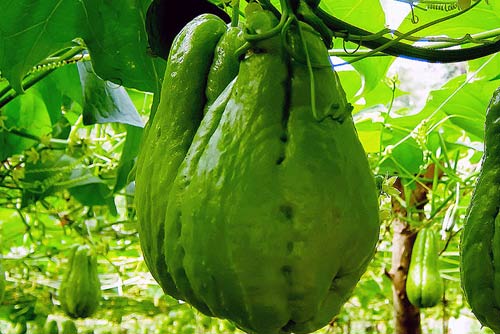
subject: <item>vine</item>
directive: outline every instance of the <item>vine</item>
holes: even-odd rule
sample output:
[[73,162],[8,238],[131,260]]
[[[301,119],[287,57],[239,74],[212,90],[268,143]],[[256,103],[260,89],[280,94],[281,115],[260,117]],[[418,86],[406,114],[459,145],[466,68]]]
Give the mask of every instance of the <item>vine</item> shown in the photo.
[[[380,35],[383,31],[375,34],[366,30],[362,29],[336,18],[320,8],[315,9],[315,13],[325,24],[330,29],[341,37],[355,43],[376,51],[367,53],[371,56],[378,52],[382,52],[388,55],[420,61],[445,63],[465,61],[483,57],[500,51],[500,40],[498,30],[493,35],[494,39],[487,42],[482,40],[481,45],[460,49],[445,50],[439,49],[435,46],[430,48],[410,45],[402,42],[403,39],[412,39],[411,35],[421,30],[425,27],[453,18],[466,12],[479,4],[480,0],[469,7],[461,11],[412,30],[407,33],[398,33],[399,36],[395,39],[391,39]],[[470,41],[463,39],[457,44],[463,44]],[[447,45],[442,47],[448,47],[453,45]],[[393,32],[392,30],[385,33]],[[364,55],[364,58],[369,55]]]
[[[400,41],[406,37],[425,29],[448,20],[456,17],[465,13],[473,8],[481,2],[479,1],[475,3],[475,4],[463,11],[446,16],[435,20],[420,26],[396,37],[396,38],[385,43],[365,54],[348,62],[350,64],[363,59],[369,56],[378,52],[381,52],[395,45]],[[337,65],[338,66],[343,65],[348,63]]]
[[[46,77],[56,69],[66,65],[75,63],[84,59],[88,59],[88,55],[83,53],[85,49],[79,45],[71,48],[59,56],[49,58],[32,68],[25,77],[22,84],[23,90],[28,89]],[[0,90],[0,109],[19,95],[9,84],[4,89]],[[0,81],[4,78],[0,76]]]

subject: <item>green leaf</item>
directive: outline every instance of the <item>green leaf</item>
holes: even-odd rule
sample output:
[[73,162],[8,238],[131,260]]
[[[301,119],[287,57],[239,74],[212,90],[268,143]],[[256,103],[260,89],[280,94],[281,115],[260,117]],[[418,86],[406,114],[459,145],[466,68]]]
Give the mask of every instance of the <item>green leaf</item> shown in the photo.
[[326,10],[332,15],[353,25],[366,29],[366,30],[375,32],[384,28],[385,22],[385,14],[378,0],[322,0],[320,3],[320,7]]
[[362,81],[360,75],[357,71],[351,70],[344,70],[340,71],[337,71],[341,83],[346,93],[347,100],[354,104],[355,98],[360,89],[362,85]]
[[0,233],[1,231],[0,239],[2,242],[2,246],[4,249],[9,248],[13,246],[13,241],[18,241],[16,239],[23,235],[26,231],[26,227],[21,223],[21,219],[16,211],[12,209],[0,208]]
[[117,170],[117,175],[115,184],[113,192],[117,192],[127,185],[129,181],[129,174],[133,167],[138,153],[143,132],[143,128],[131,126],[127,126],[127,134],[122,154]]
[[62,139],[68,139],[72,128],[70,123],[66,117],[65,116],[61,116],[57,122],[57,123],[53,124],[52,131],[52,136],[53,138]]
[[496,80],[500,79],[500,54],[497,53],[490,56],[474,60],[468,62],[468,71],[471,75],[474,74],[476,78],[486,80]]
[[82,84],[84,94],[83,115],[83,124],[86,125],[115,122],[141,127],[143,126],[142,120],[124,87],[118,86],[108,81],[104,81],[95,74],[89,61],[84,63],[78,63],[78,68]]
[[82,204],[86,206],[100,206],[105,205],[109,208],[111,215],[117,215],[117,211],[116,206],[114,202],[114,198],[111,193],[109,188],[101,179],[95,178],[87,178],[87,184],[75,187],[69,189],[70,194],[75,198]]
[[54,195],[56,192],[68,189],[73,196],[84,205],[107,205],[114,213],[116,210],[111,191],[103,180],[98,177],[93,175],[88,167],[76,159],[63,153],[54,153],[48,161],[40,161],[36,163],[26,163],[25,172],[25,177],[23,180],[23,188],[22,207],[32,204],[48,196]]
[[153,93],[160,91],[161,82],[166,65],[165,61],[160,58],[153,58],[148,53],[148,45],[145,24],[146,4],[152,1],[138,0],[125,0],[118,2],[97,0],[82,0],[85,16],[84,21],[85,31],[84,40],[89,49],[95,72],[102,78],[123,86]]
[[0,20],[0,70],[17,92],[22,92],[21,82],[23,77],[37,64],[48,57],[73,45],[75,40],[82,39],[88,48],[97,74],[105,80],[111,81],[117,84],[145,91],[158,92],[166,61],[152,58],[147,52],[147,41],[144,23],[146,0],[124,0],[119,3],[112,1],[84,0],[80,1],[66,0],[21,0],[11,1],[3,0],[2,9],[2,20]]
[[352,66],[359,72],[363,79],[363,93],[369,93],[382,83],[385,80],[387,71],[394,58],[385,57],[379,58],[369,58],[353,63]]
[[425,108],[431,110],[435,110],[440,107],[442,112],[449,116],[451,122],[467,132],[467,134],[474,139],[482,141],[484,133],[484,122],[486,110],[494,90],[500,85],[499,81],[482,82],[478,81],[469,83],[463,83],[467,76],[463,75],[455,78],[449,82],[442,89],[431,92],[430,99]]
[[4,128],[0,128],[0,159],[3,160],[12,155],[19,154],[24,150],[34,145],[38,141],[28,138],[31,136],[43,136],[51,133],[51,121],[44,101],[36,90],[29,90],[26,94],[19,96],[9,103],[1,110],[0,115],[3,118]]
[[31,88],[38,91],[46,104],[52,124],[54,125],[59,121],[62,116],[61,106],[63,103],[63,98],[68,96],[72,100],[82,105],[82,92],[77,70],[76,65],[67,65],[57,69]]
[[411,177],[419,172],[420,169],[424,162],[424,157],[422,149],[415,139],[407,136],[407,131],[394,129],[389,132],[384,132],[383,142],[386,149],[386,153],[387,159],[384,159],[380,166],[380,173],[391,175],[395,173],[405,176]]
[[365,93],[362,96],[367,106],[376,105],[380,104],[384,105],[388,108],[394,100],[408,94],[397,87],[393,87],[391,81],[386,78],[385,80],[381,80],[378,85],[374,87],[371,91]]
[[360,140],[366,153],[379,153],[381,148],[381,132],[383,127],[382,123],[374,121],[368,116],[364,118],[364,114],[368,114],[370,110],[367,110],[363,113],[359,113],[354,116],[356,127],[357,132]]
[[[347,62],[352,61],[357,58],[350,56],[346,57],[338,56],[342,58],[345,62],[339,62],[337,61],[335,66],[339,73],[346,71],[350,71],[348,69],[351,65],[358,73],[361,78],[361,89],[357,91],[357,99],[362,94],[368,94],[381,84],[385,82],[388,69],[394,60],[394,57],[380,57],[366,58],[356,61],[349,66],[344,63]],[[334,43],[334,48],[341,49],[344,47],[341,39],[337,39]],[[347,43],[346,46],[347,49],[359,47],[352,43]],[[345,71],[344,68],[347,68]]]
[[21,81],[25,74],[35,65],[50,55],[72,45],[72,40],[78,36],[77,30],[83,14],[79,2],[67,0],[60,1],[56,0],[48,0],[40,1],[30,0],[10,1],[2,0],[2,20],[0,20],[0,70],[3,76],[7,78],[16,91],[22,91]]

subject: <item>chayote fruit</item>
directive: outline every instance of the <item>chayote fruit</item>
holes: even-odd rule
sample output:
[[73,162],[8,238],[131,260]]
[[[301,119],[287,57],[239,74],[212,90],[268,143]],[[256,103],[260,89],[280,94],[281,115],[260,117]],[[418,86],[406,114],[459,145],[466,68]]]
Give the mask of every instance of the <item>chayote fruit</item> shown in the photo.
[[460,267],[462,287],[468,302],[474,314],[482,325],[489,327],[496,333],[500,333],[500,236],[495,233],[500,230],[500,217],[499,212],[500,194],[499,190],[500,184],[500,87],[493,94],[486,113],[484,145],[485,149],[481,169],[466,216],[463,233],[461,238]]
[[[379,232],[377,192],[373,176],[353,123],[350,106],[336,74],[332,69],[327,50],[319,35],[306,25],[290,28],[286,35],[273,35],[261,40],[255,39],[240,64],[237,76],[208,108],[191,142],[182,157],[180,147],[173,147],[165,139],[172,134],[163,130],[143,143],[137,167],[136,192],[138,216],[144,233],[140,240],[147,245],[158,245],[158,231],[164,231],[162,246],[154,256],[164,259],[150,264],[154,273],[165,273],[168,279],[159,279],[166,292],[189,303],[207,315],[230,319],[240,328],[250,333],[309,333],[326,325],[340,311],[373,256]],[[269,13],[256,11],[247,16],[247,31],[265,34],[278,22]],[[176,110],[159,108],[151,125],[152,130],[161,119],[169,119]],[[151,192],[141,183],[163,185],[163,191]],[[182,160],[175,170],[171,167],[173,158]],[[154,215],[154,222],[147,220]]]
[[62,308],[67,315],[73,318],[83,318],[91,316],[96,310],[99,304],[101,297],[101,287],[98,275],[97,266],[97,258],[88,245],[76,245],[71,250],[68,262],[68,266],[59,289],[59,298]]
[[413,305],[422,308],[433,307],[437,305],[442,298],[443,288],[443,282],[440,276],[439,269],[438,258],[439,258],[436,234],[432,229],[427,227],[420,230],[417,235],[412,251],[410,263],[406,285],[406,289],[408,298]]

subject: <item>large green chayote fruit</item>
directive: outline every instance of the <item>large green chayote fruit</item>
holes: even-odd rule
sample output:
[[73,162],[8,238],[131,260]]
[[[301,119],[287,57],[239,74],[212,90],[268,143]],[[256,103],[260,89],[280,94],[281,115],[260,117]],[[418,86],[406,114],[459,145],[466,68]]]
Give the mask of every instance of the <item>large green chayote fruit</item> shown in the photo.
[[[229,319],[248,333],[270,334],[279,333],[308,333],[327,325],[346,301],[373,256],[379,231],[378,204],[375,182],[356,132],[343,89],[329,61],[328,53],[320,37],[310,29],[303,28],[304,41],[293,26],[288,34],[286,51],[280,34],[255,43],[241,62],[238,74],[208,109],[171,183],[165,186],[166,191],[152,198],[146,184],[163,184],[165,176],[160,166],[169,166],[172,155],[177,157],[181,147],[155,151],[142,158],[155,165],[155,173],[151,173],[146,164],[138,161],[136,197],[140,204],[137,208],[142,229],[147,229],[148,221],[141,211],[165,213],[162,223],[165,232],[163,246],[155,251],[165,259],[153,272],[168,272],[168,285],[161,285],[166,292],[190,303],[205,314]],[[144,141],[142,149],[148,152],[173,134],[159,130],[160,119],[172,117],[162,113],[176,113],[175,109],[159,109],[151,126],[156,135],[154,142]],[[255,22],[271,22],[266,18],[258,17]],[[306,65],[307,55],[312,68]],[[262,32],[271,27],[259,27]],[[303,51],[304,42],[309,53]],[[149,242],[143,235],[141,242]]]
[[72,248],[69,258],[68,265],[59,289],[59,298],[62,308],[67,315],[73,318],[83,318],[91,316],[96,310],[100,302],[101,296],[101,286],[98,275],[97,264],[97,258],[88,245],[77,245]]
[[[165,200],[180,164],[184,158],[204,114],[206,84],[217,44],[227,29],[224,21],[214,15],[202,14],[188,23],[175,39],[171,49],[164,77],[160,102],[156,116],[152,113],[145,130],[142,147],[137,160],[136,191],[140,195],[134,197],[139,221],[139,233],[142,251],[150,272],[166,292],[177,298],[175,286],[164,263],[163,251],[165,202],[161,198]],[[154,201],[159,205],[151,205]],[[161,162],[159,156],[163,157]]]
[[467,300],[474,314],[482,325],[489,327],[496,333],[500,334],[500,208],[500,112],[500,86],[493,94],[486,113],[484,143],[484,152],[481,169],[467,212],[461,239],[460,265],[461,283]]

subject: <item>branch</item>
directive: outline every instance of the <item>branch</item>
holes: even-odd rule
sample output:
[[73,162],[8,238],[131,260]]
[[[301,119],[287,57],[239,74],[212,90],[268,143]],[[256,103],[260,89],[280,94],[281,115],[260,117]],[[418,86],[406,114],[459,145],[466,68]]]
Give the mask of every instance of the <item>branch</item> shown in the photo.
[[[83,59],[83,56],[76,56],[84,50],[82,46],[76,46],[71,48],[66,52],[57,58],[60,60],[50,63],[44,62],[34,67],[28,74],[25,78],[25,82],[23,84],[23,88],[24,90],[28,89],[40,81],[51,73],[57,68],[67,64],[73,63],[82,59]],[[0,108],[4,106],[15,98],[20,94],[15,92],[9,84],[4,89],[0,91]],[[54,60],[50,57],[50,61]]]
[[[415,46],[399,42],[403,37],[399,36],[396,40],[384,37],[380,37],[373,40],[365,40],[361,41],[351,40],[353,42],[364,46],[374,50],[379,50],[389,55],[421,61],[437,63],[448,63],[466,61],[479,58],[493,54],[500,51],[500,39],[491,43],[457,50],[439,50]],[[373,35],[373,33],[350,24],[334,17],[329,14],[321,8],[317,8],[316,13],[332,31],[338,31],[356,35],[365,36]]]

